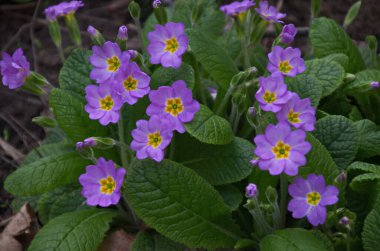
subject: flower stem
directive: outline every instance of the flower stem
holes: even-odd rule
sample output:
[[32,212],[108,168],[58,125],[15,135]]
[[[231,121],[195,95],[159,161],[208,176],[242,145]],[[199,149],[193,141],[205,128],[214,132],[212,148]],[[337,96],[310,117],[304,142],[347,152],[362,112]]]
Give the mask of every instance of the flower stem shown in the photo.
[[[118,122],[118,127],[119,141],[123,144],[125,144],[125,138],[124,127],[124,123],[122,115],[123,113],[123,109],[121,109],[121,117]],[[120,147],[120,155],[121,157],[122,165],[126,170],[129,162],[127,152],[123,147]]]
[[234,88],[231,84],[228,89],[226,94],[224,96],[217,110],[216,111],[216,115],[222,115],[222,114],[225,110],[231,95],[232,95]]
[[280,179],[280,191],[281,195],[280,200],[281,218],[281,227],[284,228],[286,223],[287,204],[287,192],[288,185],[287,178],[285,174],[281,174]]

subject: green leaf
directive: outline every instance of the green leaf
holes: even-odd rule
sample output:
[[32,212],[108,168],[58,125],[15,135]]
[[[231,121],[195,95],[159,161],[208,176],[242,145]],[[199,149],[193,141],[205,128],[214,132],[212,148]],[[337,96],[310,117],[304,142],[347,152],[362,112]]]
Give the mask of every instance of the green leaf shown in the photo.
[[52,220],[40,230],[33,240],[28,250],[29,251],[51,250],[60,251],[74,250],[89,251],[96,250],[104,237],[106,232],[109,228],[109,224],[113,218],[117,215],[116,211],[101,209],[90,209],[76,212],[66,213]]
[[353,122],[350,120],[342,116],[337,116],[328,116],[317,121],[316,126],[316,130],[314,134],[319,141],[327,148],[335,162],[340,169],[345,169],[354,159],[357,153],[359,146],[359,135]]
[[224,248],[233,247],[236,241],[242,238],[238,228],[231,219],[231,211],[224,203],[220,196],[205,180],[200,177],[193,171],[175,162],[165,160],[159,163],[149,160],[135,162],[131,165],[127,176],[126,187],[127,195],[131,204],[138,214],[147,224],[155,229],[162,234],[177,242],[182,243],[192,248],[197,247],[202,247],[208,249]]
[[81,190],[79,189],[74,190],[74,189],[66,187],[61,187],[63,188],[58,188],[52,191],[43,194],[38,201],[37,206],[38,213],[40,221],[45,224],[54,218],[64,213],[83,210],[89,208],[85,203],[85,198],[81,194]]
[[179,244],[176,243],[157,233],[150,233],[143,231],[137,234],[135,239],[132,245],[131,251],[179,251],[183,250],[183,247]]
[[358,151],[357,156],[358,157],[363,159],[372,157],[380,154],[380,131],[377,127],[375,123],[369,120],[365,119],[366,120],[361,120],[354,123],[354,124],[356,128],[359,133],[359,147]]
[[203,34],[199,31],[193,30],[189,32],[189,43],[192,51],[197,59],[203,67],[211,76],[216,82],[218,82],[222,89],[227,90],[229,86],[230,81],[234,75],[238,74],[238,70],[235,64],[226,51],[221,47],[215,41],[208,37]]
[[181,67],[179,69],[169,68],[160,67],[156,70],[154,72],[152,76],[151,75],[151,80],[150,85],[151,89],[156,89],[161,86],[167,86],[171,85],[174,81],[181,80],[185,81],[188,88],[193,89],[195,80],[194,79],[194,72],[193,68],[189,65],[185,63],[182,63]]
[[272,234],[268,235],[261,240],[260,245],[260,250],[263,251],[299,251],[303,250],[312,251],[326,251],[328,250],[323,242],[317,238],[310,232],[306,230],[302,229],[295,228],[289,229],[278,230]]
[[89,84],[95,82],[89,78],[92,67],[89,61],[89,58],[92,54],[92,52],[86,49],[75,49],[70,55],[65,62],[59,74],[59,79],[60,87],[65,90],[71,91],[73,93],[78,94],[79,97],[84,98],[85,94],[85,87]]
[[317,107],[322,96],[322,85],[320,81],[313,76],[311,75],[306,75],[300,74],[302,75],[299,75],[294,78],[287,78],[286,82],[287,82],[289,90],[297,93],[302,99],[306,98],[310,98],[311,102],[314,107]]
[[241,180],[248,176],[252,171],[252,167],[249,162],[253,157],[253,145],[247,140],[236,137],[230,144],[218,146],[200,143],[200,142],[186,135],[181,135],[178,139],[179,143],[176,144],[175,153],[175,160],[192,169],[205,179],[211,184],[216,185],[221,185],[236,182]]
[[73,152],[75,150],[73,146],[69,144],[61,143],[54,143],[50,144],[44,144],[34,149],[28,153],[23,162],[23,165],[26,165],[38,160],[44,157],[52,156],[53,155],[59,155],[65,153]]
[[354,21],[358,14],[360,10],[361,6],[361,1],[358,1],[352,5],[348,11],[344,21],[343,27],[347,27]]
[[214,114],[207,106],[201,105],[200,109],[195,115],[194,119],[189,123],[185,124],[186,131],[192,136],[204,143],[210,144],[221,145],[230,143],[233,139],[233,133],[229,122],[225,119],[219,116]]
[[340,86],[343,81],[345,74],[344,68],[337,63],[331,60],[325,59],[316,59],[312,60],[306,61],[306,71],[301,75],[306,75],[311,76],[318,80],[316,84],[321,85],[322,91],[322,97],[328,96],[336,90]]
[[108,136],[106,127],[101,126],[98,121],[92,120],[89,119],[89,115],[85,112],[84,107],[84,103],[81,102],[81,100],[76,98],[72,95],[65,91],[61,89],[53,89],[50,96],[50,105],[60,128],[75,142],[80,141],[92,136]]
[[215,187],[215,188],[219,193],[222,197],[225,203],[231,210],[235,210],[238,209],[238,208],[241,203],[243,199],[242,193],[234,186],[230,184],[226,185],[220,186]]
[[335,178],[339,175],[339,170],[337,166],[331,156],[328,150],[322,145],[320,141],[315,138],[315,137],[308,133],[306,140],[311,143],[312,147],[311,151],[307,155],[307,163],[305,167],[300,168],[300,172],[303,174],[307,174],[312,173],[321,174],[326,178],[326,183],[331,184],[333,183]]
[[328,60],[326,61],[331,61],[335,62],[339,64],[347,71],[349,66],[349,59],[347,55],[342,53],[333,53],[335,54],[331,54],[323,58],[324,59]]
[[350,175],[354,176],[350,184],[350,187],[355,191],[359,193],[365,193],[370,189],[372,188],[374,184],[378,182],[380,179],[380,166],[363,162],[354,162],[349,166],[348,171]]
[[361,92],[370,91],[371,89],[370,83],[374,81],[380,82],[380,71],[378,70],[369,69],[360,72],[355,75],[355,80],[345,85],[343,89],[346,92],[355,95],[357,91]]
[[315,18],[312,22],[310,33],[310,37],[311,41],[314,51],[316,57],[324,57],[336,53],[343,53],[347,55],[349,59],[349,64],[348,73],[355,73],[364,69],[365,66],[360,53],[357,47],[346,33],[334,20],[323,17],[319,18]]
[[380,221],[380,200],[378,196],[376,203],[373,208],[371,212],[369,213],[364,222],[364,226],[362,234],[362,238],[364,250],[369,251],[376,251],[379,249],[380,243],[380,227],[379,229]]
[[17,170],[7,177],[4,186],[6,190],[14,195],[21,196],[37,195],[54,189],[60,186],[69,184],[77,180],[80,174],[84,172],[85,167],[91,163],[90,161],[82,158],[75,152],[70,153],[66,153],[59,155],[45,157],[17,169]]

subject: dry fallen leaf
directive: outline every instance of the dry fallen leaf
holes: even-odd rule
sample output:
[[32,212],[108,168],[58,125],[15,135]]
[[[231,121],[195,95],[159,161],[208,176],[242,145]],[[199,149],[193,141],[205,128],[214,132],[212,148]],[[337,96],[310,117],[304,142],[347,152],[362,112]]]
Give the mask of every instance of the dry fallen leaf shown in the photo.
[[135,237],[133,235],[129,234],[123,230],[119,229],[109,234],[102,243],[98,249],[98,251],[127,251],[131,250],[131,246],[133,241]]

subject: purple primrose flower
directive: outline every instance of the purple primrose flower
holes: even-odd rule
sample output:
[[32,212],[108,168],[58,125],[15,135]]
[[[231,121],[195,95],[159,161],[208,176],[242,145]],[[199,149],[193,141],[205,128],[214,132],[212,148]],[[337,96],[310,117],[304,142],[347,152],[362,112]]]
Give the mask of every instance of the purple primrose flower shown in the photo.
[[270,175],[278,175],[284,172],[286,174],[290,176],[294,176],[298,174],[298,168],[306,164],[306,159],[305,155],[311,150],[311,144],[305,141],[306,133],[301,130],[292,131],[290,125],[285,122],[280,122],[275,126],[271,124],[266,127],[265,134],[261,135],[257,135],[254,139],[257,148],[254,151],[255,155],[259,157],[259,161],[258,165],[261,170],[269,170]]
[[148,34],[149,46],[148,44],[147,50],[150,55],[150,62],[153,64],[162,64],[163,67],[168,67],[179,68],[182,62],[182,55],[186,52],[188,45],[188,37],[186,36],[184,31],[185,27],[183,23],[177,23],[169,22],[164,26],[160,25],[156,25],[154,31]]
[[186,83],[182,80],[178,80],[173,83],[172,86],[162,86],[157,90],[149,92],[149,97],[151,102],[146,111],[149,116],[158,115],[162,117],[162,118],[166,117],[173,122],[173,129],[181,133],[185,133],[184,123],[189,122],[193,120],[194,116],[200,109],[200,105],[197,101],[193,99],[191,90],[187,88]]
[[278,23],[282,23],[284,22],[279,19],[281,19],[287,16],[285,15],[287,14],[281,13],[280,14],[274,6],[269,6],[268,1],[264,0],[266,1],[260,1],[259,6],[260,7],[255,9],[255,10],[261,17],[269,22]]
[[289,24],[284,26],[280,35],[281,42],[285,44],[289,44],[292,43],[297,33],[297,31],[296,27],[292,24]]
[[312,131],[316,128],[314,126],[316,119],[315,114],[316,110],[311,104],[310,98],[300,99],[297,93],[292,93],[291,99],[283,105],[281,110],[276,114],[278,121],[286,121],[294,127],[298,129],[301,129],[305,131]]
[[301,51],[297,48],[289,47],[285,49],[279,46],[275,46],[272,52],[268,54],[269,62],[267,68],[271,73],[276,73],[278,72],[282,74],[290,77],[294,77],[298,74],[304,72],[306,68],[304,62],[304,61],[301,57]]
[[99,86],[93,85],[89,85],[85,87],[87,104],[86,103],[85,108],[86,112],[90,114],[89,115],[90,119],[97,120],[104,126],[108,125],[110,123],[117,123],[119,119],[120,115],[120,110],[123,104],[123,103],[119,96],[115,95],[110,85],[106,84],[102,84]]
[[45,15],[48,20],[52,21],[56,20],[57,17],[71,14],[75,13],[79,8],[84,6],[83,2],[81,1],[71,1],[69,2],[60,2],[62,3],[56,5],[50,6],[44,10]]
[[126,172],[124,168],[120,168],[116,169],[114,164],[111,160],[107,161],[102,157],[98,159],[98,160],[96,165],[90,165],[86,167],[86,173],[79,176],[79,181],[83,188],[82,195],[87,199],[86,203],[91,206],[96,206],[107,207],[111,205],[116,205],[120,199],[121,194],[120,189],[123,183],[124,177]]
[[23,53],[23,50],[19,47],[13,54],[12,56],[5,52],[2,52],[2,59],[0,62],[2,81],[3,85],[8,87],[10,89],[15,89],[21,87],[25,82],[30,73],[30,67],[29,63]]
[[99,83],[105,83],[109,81],[113,81],[120,68],[125,64],[129,63],[130,57],[128,52],[122,52],[120,48],[117,43],[112,43],[114,42],[106,41],[103,46],[93,46],[92,48],[93,54],[90,58],[90,62],[94,67],[90,74],[90,78],[95,80]]
[[276,73],[266,78],[260,76],[259,83],[260,87],[255,96],[256,100],[259,102],[260,106],[264,111],[268,111],[277,112],[281,110],[283,104],[289,101],[291,97],[291,93],[287,90],[287,86],[284,82],[284,77],[280,74]]
[[115,78],[114,87],[114,91],[122,98],[123,102],[127,103],[131,105],[135,104],[139,98],[141,98],[149,93],[150,89],[149,85],[150,81],[150,77],[146,74],[140,70],[139,66],[133,62],[132,63],[124,65],[119,72]]
[[292,216],[297,219],[302,218],[306,216],[309,222],[314,226],[318,226],[319,224],[323,224],[326,220],[327,213],[326,206],[332,205],[338,202],[338,198],[339,190],[334,186],[326,186],[324,177],[321,175],[310,174],[306,179],[299,177],[295,178],[293,184],[289,185],[288,190],[289,194],[293,197],[290,201],[288,205],[288,210],[292,212]]
[[137,159],[144,159],[149,157],[158,162],[162,161],[164,157],[164,152],[165,148],[169,145],[171,140],[173,136],[173,126],[170,120],[168,120],[159,116],[152,116],[149,121],[144,120],[140,120],[136,122],[137,128],[132,131],[133,140],[131,143],[131,149],[136,151],[136,155]]
[[221,6],[220,9],[222,11],[226,14],[230,16],[236,16],[246,11],[250,8],[255,5],[254,1],[252,0],[244,0],[241,2],[235,1],[230,4]]

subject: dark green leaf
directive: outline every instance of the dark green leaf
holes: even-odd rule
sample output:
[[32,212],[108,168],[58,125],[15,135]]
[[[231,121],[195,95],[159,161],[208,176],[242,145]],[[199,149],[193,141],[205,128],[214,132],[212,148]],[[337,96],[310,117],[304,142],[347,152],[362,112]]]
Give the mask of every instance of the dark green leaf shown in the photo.
[[380,199],[378,198],[372,210],[365,219],[364,226],[362,234],[363,246],[366,251],[376,251],[379,249],[380,243],[380,227],[379,229],[380,223]]
[[145,232],[139,232],[136,237],[132,245],[132,247],[131,251],[179,251],[183,250],[183,247],[179,244],[176,243],[157,233],[153,232],[154,233],[150,233],[143,231]]
[[322,83],[312,75],[306,75],[303,74],[299,75],[294,78],[288,78],[286,81],[288,85],[288,89],[291,91],[296,92],[302,99],[306,98],[310,98],[311,102],[314,107],[317,107],[321,98],[322,94]]
[[214,187],[219,192],[223,199],[226,205],[232,210],[236,210],[239,206],[241,203],[243,199],[242,193],[234,186],[230,184],[226,185]]
[[154,71],[153,75],[151,76],[151,80],[150,85],[151,89],[158,89],[158,87],[163,86],[170,86],[174,81],[181,80],[185,81],[188,88],[193,89],[194,85],[194,72],[193,68],[189,65],[185,63],[182,63],[181,67],[178,69],[161,67]]
[[369,158],[380,154],[380,131],[377,127],[376,124],[371,121],[366,119],[367,120],[361,120],[354,123],[354,124],[356,128],[359,133],[359,149],[357,155],[357,157],[362,158]]
[[343,90],[351,94],[355,95],[357,91],[361,92],[370,91],[371,89],[370,83],[374,81],[380,82],[380,71],[378,70],[369,69],[360,72],[355,75],[355,80],[345,85]]

